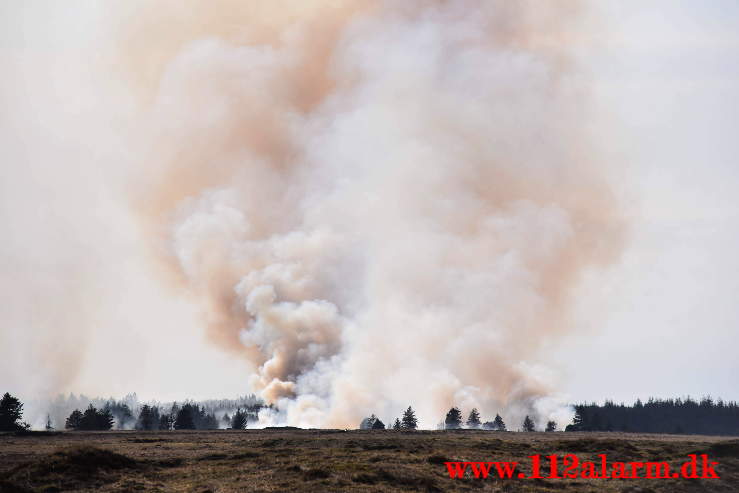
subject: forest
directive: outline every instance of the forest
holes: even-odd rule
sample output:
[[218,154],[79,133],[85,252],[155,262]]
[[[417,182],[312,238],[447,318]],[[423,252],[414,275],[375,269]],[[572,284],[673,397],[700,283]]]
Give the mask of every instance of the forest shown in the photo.
[[572,423],[566,427],[566,431],[609,431],[676,434],[729,435],[739,436],[739,404],[734,401],[727,402],[706,397],[698,400],[687,397],[683,399],[659,399],[651,398],[644,402],[637,400],[633,405],[617,404],[607,400],[602,406],[594,403],[574,405],[575,415]]

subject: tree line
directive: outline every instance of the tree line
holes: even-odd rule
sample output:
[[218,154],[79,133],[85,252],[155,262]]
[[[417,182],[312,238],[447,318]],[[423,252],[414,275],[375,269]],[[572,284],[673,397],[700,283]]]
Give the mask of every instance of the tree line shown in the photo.
[[649,398],[646,403],[638,400],[631,406],[606,401],[603,405],[591,404],[578,404],[574,406],[575,414],[572,424],[566,427],[566,431],[614,431],[676,434],[739,435],[739,404],[735,402],[725,402],[720,399],[715,401],[707,396],[698,401],[687,397],[683,399],[661,399]]
[[[572,424],[566,426],[565,431],[611,431],[653,433],[725,435],[739,435],[739,404],[705,397],[698,401],[689,397],[682,399],[649,399],[644,404],[640,399],[630,406],[606,401],[603,405],[582,403],[573,406],[575,412]],[[140,430],[216,429],[220,428],[243,429],[250,423],[258,420],[258,412],[265,405],[252,396],[234,401],[212,401],[220,406],[237,405],[236,410],[225,411],[219,418],[214,409],[194,402],[174,403],[169,407],[145,404],[137,408],[137,417],[127,402],[110,400],[99,407],[91,403],[83,410],[75,409],[63,420],[66,430],[110,430],[117,424],[119,428],[131,427]],[[459,429],[479,429],[495,431],[508,431],[506,423],[498,413],[491,421],[483,421],[479,411],[473,408],[465,419],[460,409],[454,406],[447,413],[436,429],[454,430]],[[6,393],[0,399],[0,431],[21,431],[30,429],[30,425],[22,421],[23,405],[18,398]],[[416,430],[419,424],[414,411],[410,405],[400,417],[388,421],[387,425],[374,414],[362,420],[360,429],[373,429]],[[525,417],[518,430],[527,432],[541,430],[530,416]],[[542,431],[557,431],[557,423],[548,420]],[[47,415],[45,430],[49,431],[55,429],[51,416]]]
[[[141,431],[162,430],[212,430],[221,428],[222,423],[228,428],[237,429],[244,429],[249,421],[257,421],[256,410],[238,408],[232,417],[226,413],[219,419],[216,415],[197,403],[185,403],[180,406],[175,402],[167,412],[163,411],[157,406],[152,406],[145,404],[141,407],[134,428]],[[75,409],[66,420],[64,428],[74,430],[110,430],[113,426],[116,413],[113,406],[107,405],[100,410],[90,404],[84,412]],[[116,412],[125,417],[132,416],[129,408],[122,412],[119,407]]]
[[[446,414],[444,421],[437,425],[437,429],[453,430],[460,429],[481,429],[495,431],[509,431],[503,419],[498,413],[492,421],[482,422],[480,413],[475,407],[471,410],[466,420],[463,420],[463,415],[460,409],[454,406]],[[417,430],[417,421],[414,410],[409,406],[401,418],[396,418],[391,426],[386,426],[378,417],[373,414],[363,419],[360,424],[359,429],[374,430],[390,429],[397,430]],[[527,414],[522,422],[521,431],[530,432],[536,431],[535,421]],[[552,432],[557,430],[557,422],[549,420],[543,431]]]
[[[179,408],[184,404],[175,402],[165,403],[150,401],[145,404],[138,401],[137,393],[131,393],[121,399],[107,398],[91,398],[81,394],[77,395],[71,394],[58,396],[48,403],[48,414],[45,419],[50,428],[56,425],[63,429],[66,420],[74,410],[84,411],[91,404],[98,410],[108,409],[113,416],[115,429],[141,429],[140,415],[144,405],[149,406],[144,416],[147,429],[152,427],[146,415],[154,406],[160,419],[164,416],[168,421],[168,425],[162,424],[163,429],[173,429]],[[249,422],[256,421],[259,410],[266,406],[263,401],[253,394],[249,394],[232,399],[215,399],[196,401],[189,400],[184,403],[197,404],[199,408],[198,415],[204,414],[215,416],[218,427],[231,427],[231,416],[240,409],[245,413]],[[201,420],[194,418],[195,425],[207,428],[212,426],[212,420]],[[33,418],[37,424],[40,420],[38,414]],[[224,416],[229,417],[224,422]],[[157,424],[153,429],[159,429]]]

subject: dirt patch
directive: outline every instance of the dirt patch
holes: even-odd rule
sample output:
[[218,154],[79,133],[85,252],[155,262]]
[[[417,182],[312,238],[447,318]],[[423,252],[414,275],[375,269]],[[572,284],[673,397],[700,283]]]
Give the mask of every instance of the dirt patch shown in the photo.
[[127,456],[108,450],[90,446],[81,446],[58,451],[35,463],[31,463],[30,468],[42,473],[45,469],[75,475],[91,475],[101,471],[115,470],[135,468],[139,465],[137,461]]
[[4,480],[0,480],[0,493],[33,493],[33,490],[24,487],[16,483]]
[[231,459],[238,460],[252,459],[260,457],[260,454],[259,454],[255,452],[242,452],[244,453],[235,454],[231,456]]
[[569,452],[582,453],[603,453],[607,451],[613,451],[629,453],[635,453],[639,451],[634,445],[624,440],[603,440],[581,439],[555,442],[554,446],[559,450],[564,450]]
[[228,458],[230,457],[226,454],[214,453],[213,454],[209,454],[198,457],[197,460],[202,461],[223,460]]
[[709,456],[722,457],[728,457],[739,458],[739,440],[734,440],[730,441],[719,442],[714,444],[709,447],[708,452]]
[[442,455],[432,455],[427,458],[427,462],[430,464],[439,465],[443,465],[447,462],[451,462],[451,459],[448,458]]
[[308,481],[320,479],[325,479],[331,476],[330,472],[324,469],[320,468],[314,468],[303,471],[303,478]]
[[397,444],[377,442],[375,443],[365,443],[360,446],[365,450],[370,450],[374,451],[381,450],[399,450],[399,449]]
[[434,493],[443,491],[436,485],[436,482],[431,478],[423,476],[415,476],[395,474],[383,469],[379,469],[369,473],[360,473],[351,479],[356,483],[371,485],[375,485],[379,483],[386,483],[396,488],[400,488],[407,490],[425,491]]
[[9,473],[8,479],[15,482],[17,487],[35,489],[41,487],[45,491],[72,489],[76,488],[81,481],[88,484],[107,483],[117,480],[122,471],[140,468],[139,462],[127,456],[108,450],[90,446],[79,446],[58,451],[46,456],[19,466]]

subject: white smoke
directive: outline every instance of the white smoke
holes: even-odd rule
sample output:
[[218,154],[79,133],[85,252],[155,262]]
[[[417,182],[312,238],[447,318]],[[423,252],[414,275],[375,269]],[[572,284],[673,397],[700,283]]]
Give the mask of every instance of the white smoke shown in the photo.
[[[42,5],[4,8],[21,20],[4,30],[10,48],[0,58],[15,71],[0,86],[9,111],[0,120],[18,184],[7,181],[3,217],[17,240],[0,246],[22,261],[5,267],[1,291],[12,297],[0,336],[6,347],[30,347],[30,358],[16,350],[1,366],[6,374],[25,360],[30,371],[12,370],[10,384],[35,374],[40,391],[71,390],[80,368],[96,368],[87,379],[106,386],[82,390],[102,394],[117,380],[99,370],[107,365],[149,381],[165,378],[177,385],[198,373],[161,364],[160,372],[147,373],[143,364],[174,343],[191,307],[156,309],[165,286],[197,305],[209,341],[250,365],[243,383],[276,407],[262,413],[263,422],[307,426],[355,426],[371,412],[388,421],[412,404],[423,427],[433,428],[451,406],[477,407],[487,420],[500,411],[512,428],[529,412],[542,420],[558,413],[556,374],[541,364],[541,354],[567,330],[570,301],[582,273],[615,260],[623,245],[622,208],[612,196],[610,169],[589,129],[592,119],[587,79],[573,54],[580,40],[580,4],[470,0],[346,1],[234,0],[130,1],[71,9]],[[163,335],[143,349],[142,366],[130,364],[130,355],[157,330]],[[39,203],[63,219],[44,224],[32,215]],[[158,263],[142,262],[141,245]],[[139,335],[118,339],[118,332]]]
[[255,365],[250,385],[282,412],[266,419],[306,426],[352,426],[371,411],[389,418],[411,403],[429,428],[454,404],[491,414],[506,409],[515,416],[536,411],[536,403],[551,392],[550,374],[536,362],[539,350],[566,328],[567,298],[583,269],[611,260],[620,247],[621,223],[607,184],[607,168],[587,136],[587,91],[566,56],[574,12],[548,7],[536,12],[531,4],[468,1],[385,3],[332,20],[332,40],[313,42],[325,27],[321,22],[290,23],[272,43],[243,44],[213,39],[191,41],[166,67],[153,109],[152,167],[165,163],[163,175],[151,186],[149,217],[163,233],[165,256],[171,255],[190,292],[201,301],[210,333],[223,347],[242,354]]

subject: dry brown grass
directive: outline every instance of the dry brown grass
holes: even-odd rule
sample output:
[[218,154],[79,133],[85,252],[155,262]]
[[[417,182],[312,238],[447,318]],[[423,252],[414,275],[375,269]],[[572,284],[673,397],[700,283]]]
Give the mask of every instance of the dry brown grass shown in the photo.
[[[0,492],[106,491],[269,492],[316,492],[347,491],[378,492],[409,491],[432,492],[461,491],[527,492],[614,492],[633,493],[666,492],[739,491],[739,440],[719,437],[601,433],[545,433],[344,431],[334,430],[263,430],[223,431],[165,432],[75,432],[51,434],[0,435]],[[517,460],[528,464],[527,455],[575,453],[586,459],[595,459],[598,453],[607,453],[610,460],[638,461],[663,460],[674,466],[682,462],[688,453],[707,453],[721,464],[717,469],[722,479],[614,480],[575,479],[550,480],[449,479],[444,464],[446,460],[489,461]]]

